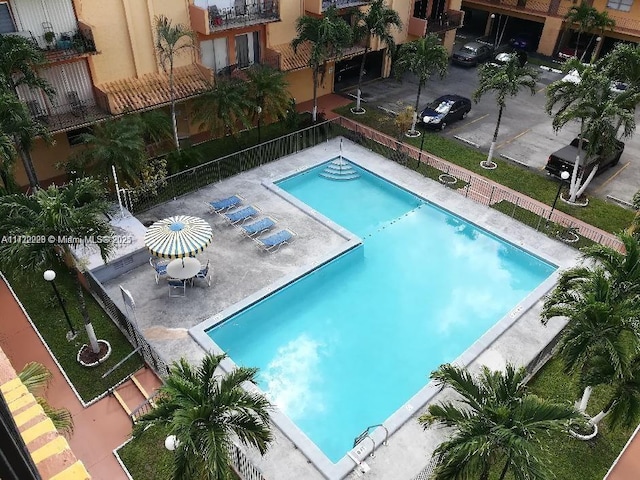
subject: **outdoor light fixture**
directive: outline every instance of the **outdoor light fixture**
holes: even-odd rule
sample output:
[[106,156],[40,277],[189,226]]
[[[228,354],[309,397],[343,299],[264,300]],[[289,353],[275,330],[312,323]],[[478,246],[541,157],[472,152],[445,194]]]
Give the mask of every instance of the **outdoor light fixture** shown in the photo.
[[569,172],[565,171],[562,171],[560,175],[561,179],[556,196],[555,197],[553,204],[546,223],[548,225],[552,215],[561,192],[561,189],[564,183],[570,176]]
[[72,324],[65,306],[57,288],[55,282],[56,275],[55,271],[51,270],[46,270],[43,275],[44,279],[51,284],[56,296],[63,311],[67,322],[69,326],[70,330],[66,336],[67,340],[70,341],[76,338],[77,333]]
[[166,437],[164,444],[166,449],[170,451],[175,451],[175,450],[180,444],[175,435],[170,435]]
[[261,137],[261,119],[262,107],[260,106],[256,106],[257,119],[258,137],[258,144],[260,143]]

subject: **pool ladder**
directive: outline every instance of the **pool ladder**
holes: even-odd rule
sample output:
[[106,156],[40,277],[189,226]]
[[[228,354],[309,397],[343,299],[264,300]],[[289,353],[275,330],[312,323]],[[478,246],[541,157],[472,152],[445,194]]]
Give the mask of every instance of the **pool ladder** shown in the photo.
[[384,425],[380,424],[376,424],[368,427],[359,435],[354,439],[353,449],[367,438],[371,440],[372,444],[372,450],[369,456],[373,458],[375,457],[376,444],[374,439],[371,437],[370,432],[374,429],[381,427],[385,432],[385,436],[382,445],[388,445],[388,438],[389,434],[388,430]]

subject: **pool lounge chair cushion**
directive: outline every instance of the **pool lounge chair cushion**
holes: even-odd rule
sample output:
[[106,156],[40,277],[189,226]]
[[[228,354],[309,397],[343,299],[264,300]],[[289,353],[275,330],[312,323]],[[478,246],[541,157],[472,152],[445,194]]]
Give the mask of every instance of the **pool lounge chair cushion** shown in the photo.
[[229,210],[240,205],[244,199],[238,195],[232,195],[232,196],[213,201],[207,204],[213,213],[216,213]]
[[259,213],[259,210],[255,207],[250,205],[238,210],[232,212],[223,214],[225,219],[234,225],[238,224],[242,224],[246,221]]
[[262,248],[267,251],[276,251],[282,246],[288,243],[292,240],[295,235],[295,233],[287,229],[284,229],[263,238],[259,238],[255,239],[258,244]]
[[267,231],[276,225],[276,221],[269,217],[265,217],[251,224],[243,225],[240,227],[243,234],[250,237],[256,236]]

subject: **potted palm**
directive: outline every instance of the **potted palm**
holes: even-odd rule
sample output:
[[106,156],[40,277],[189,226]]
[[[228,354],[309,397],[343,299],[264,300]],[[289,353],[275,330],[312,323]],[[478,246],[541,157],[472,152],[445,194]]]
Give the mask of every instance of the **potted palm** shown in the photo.
[[47,50],[51,50],[55,42],[55,33],[52,31],[46,31],[44,34],[44,39],[47,44]]

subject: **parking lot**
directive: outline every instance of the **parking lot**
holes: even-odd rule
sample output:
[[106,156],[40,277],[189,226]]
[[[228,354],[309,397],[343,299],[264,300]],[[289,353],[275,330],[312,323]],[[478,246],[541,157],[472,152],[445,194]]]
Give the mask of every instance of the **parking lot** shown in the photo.
[[[554,81],[561,79],[563,75],[541,69],[535,96],[523,90],[517,97],[509,98],[502,118],[495,155],[544,174],[544,168],[549,154],[569,143],[579,132],[579,123],[568,125],[558,132],[554,132],[551,125],[551,117],[545,113],[546,87]],[[604,198],[609,195],[625,202],[631,202],[634,194],[640,189],[640,165],[635,160],[640,152],[640,131],[625,141],[626,147],[618,165],[605,171],[594,179],[586,193]],[[450,125],[438,134],[457,139],[483,151],[488,152],[498,113],[494,95],[486,94],[472,109],[467,118]],[[363,97],[368,103],[396,112],[407,106],[414,106],[417,90],[417,81],[410,74],[400,82],[393,79],[376,80],[363,86]],[[422,90],[420,105],[421,110],[429,102],[443,94],[454,93],[470,98],[478,83],[476,67],[467,68],[451,65],[447,76],[443,80],[433,76]]]

